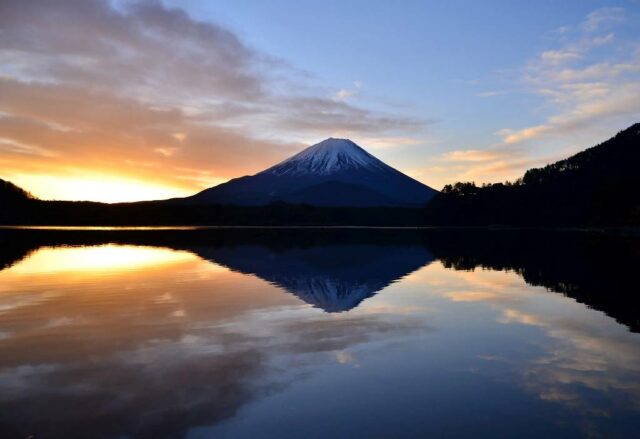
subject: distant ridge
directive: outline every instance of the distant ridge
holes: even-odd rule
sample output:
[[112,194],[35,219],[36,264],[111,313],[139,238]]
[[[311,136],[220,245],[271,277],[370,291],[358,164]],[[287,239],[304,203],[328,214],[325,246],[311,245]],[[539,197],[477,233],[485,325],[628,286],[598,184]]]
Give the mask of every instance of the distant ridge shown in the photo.
[[281,202],[319,206],[360,207],[391,206],[423,206],[438,192],[433,189],[390,167],[348,139],[329,138],[304,150],[297,154],[255,175],[238,178],[206,190],[184,200],[189,203],[198,204],[224,204],[254,206],[266,205],[275,202]]

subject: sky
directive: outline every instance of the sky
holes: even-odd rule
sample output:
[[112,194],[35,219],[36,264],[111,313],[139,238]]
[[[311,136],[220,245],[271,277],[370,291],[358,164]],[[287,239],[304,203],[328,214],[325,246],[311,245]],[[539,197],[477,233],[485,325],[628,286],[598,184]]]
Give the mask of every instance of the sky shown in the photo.
[[0,178],[12,181],[40,198],[116,202],[185,196],[236,177],[254,174],[327,137],[349,138],[390,165],[436,189],[456,181],[494,182],[517,179],[528,168],[542,166],[604,141],[640,119],[640,0],[616,1],[563,0],[509,1],[333,1],[166,0],[162,1],[34,0],[22,1],[0,0]]

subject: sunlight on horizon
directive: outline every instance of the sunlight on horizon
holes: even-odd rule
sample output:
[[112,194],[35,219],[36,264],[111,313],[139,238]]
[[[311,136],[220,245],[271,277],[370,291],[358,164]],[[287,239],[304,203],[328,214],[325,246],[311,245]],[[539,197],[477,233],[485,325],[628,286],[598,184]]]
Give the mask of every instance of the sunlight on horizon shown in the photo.
[[198,192],[198,188],[190,189],[150,182],[142,180],[125,178],[109,175],[101,175],[71,177],[33,174],[35,175],[18,175],[13,180],[16,184],[29,192],[36,197],[45,200],[86,201],[92,201],[110,203],[156,200],[188,196]]

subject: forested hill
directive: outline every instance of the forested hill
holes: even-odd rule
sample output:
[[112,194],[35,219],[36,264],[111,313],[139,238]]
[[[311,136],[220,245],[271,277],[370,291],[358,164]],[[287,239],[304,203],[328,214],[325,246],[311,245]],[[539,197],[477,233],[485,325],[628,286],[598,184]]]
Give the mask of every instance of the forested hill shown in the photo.
[[26,202],[33,198],[30,194],[19,187],[10,182],[0,179],[0,205],[6,205],[9,203],[17,203]]
[[512,183],[483,185],[479,187],[472,183],[459,183],[445,186],[442,192],[426,207],[425,214],[428,224],[453,225],[481,225],[498,224],[521,225],[619,225],[640,224],[640,122],[618,133],[615,137],[564,160],[539,168],[528,170],[522,178]]

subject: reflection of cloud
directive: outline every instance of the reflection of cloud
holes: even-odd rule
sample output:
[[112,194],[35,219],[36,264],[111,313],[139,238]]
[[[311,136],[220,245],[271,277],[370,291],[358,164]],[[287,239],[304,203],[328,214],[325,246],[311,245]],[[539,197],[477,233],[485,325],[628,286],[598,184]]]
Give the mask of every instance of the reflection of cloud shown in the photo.
[[466,302],[489,301],[504,301],[508,302],[512,299],[506,296],[489,291],[452,291],[454,292],[447,293],[447,297],[456,302]]
[[335,353],[336,361],[341,364],[347,364],[356,363],[356,358],[350,353],[342,350],[340,351],[336,351]]
[[[521,325],[535,327],[545,335],[542,341],[535,337],[535,347],[541,352],[524,364],[496,355],[484,355],[479,358],[513,365],[521,377],[525,389],[536,394],[542,400],[566,405],[587,418],[591,416],[608,416],[616,411],[640,410],[640,341],[637,336],[602,313],[577,304],[571,299],[561,295],[550,293],[542,288],[525,287],[516,273],[477,270],[472,272],[455,271],[455,280],[450,280],[441,294],[455,302],[476,302],[486,304],[497,311],[497,322],[507,325]],[[430,266],[430,271],[439,266],[435,264]],[[584,429],[596,427],[584,424]]]
[[[33,270],[25,277],[21,265],[30,263],[28,259],[0,273],[0,285],[5,288],[0,299],[0,423],[8,436],[25,437],[35,431],[45,436],[55,428],[55,435],[63,437],[183,437],[190,428],[201,425],[210,425],[233,416],[239,408],[262,395],[281,389],[312,365],[317,367],[319,358],[357,366],[351,348],[365,343],[382,341],[428,329],[420,319],[397,316],[387,308],[355,315],[344,314],[330,317],[304,306],[291,296],[253,277],[214,268],[210,263],[194,258],[165,259],[166,249],[157,249],[159,265],[140,264],[128,271],[94,271],[89,282],[86,273]],[[44,248],[33,255],[32,262],[40,259],[39,253],[92,252],[101,247],[63,249]],[[281,361],[290,366],[284,371],[273,364]],[[152,249],[145,247],[140,249],[143,255]],[[15,300],[32,297],[36,300]]]
[[288,322],[282,326],[284,334],[297,334],[292,341],[288,342],[288,349],[295,352],[302,353],[339,351],[344,350],[352,345],[359,344],[378,339],[413,333],[417,331],[428,331],[433,330],[425,326],[423,321],[418,318],[403,318],[399,320],[393,320],[390,316],[386,318],[376,315],[366,315],[341,317],[329,320],[325,318],[317,319],[299,320]]
[[528,314],[524,312],[520,311],[516,309],[508,309],[503,309],[503,316],[498,320],[502,323],[508,324],[513,323],[517,323],[526,325],[537,326],[542,326],[543,324],[537,316],[532,314]]

